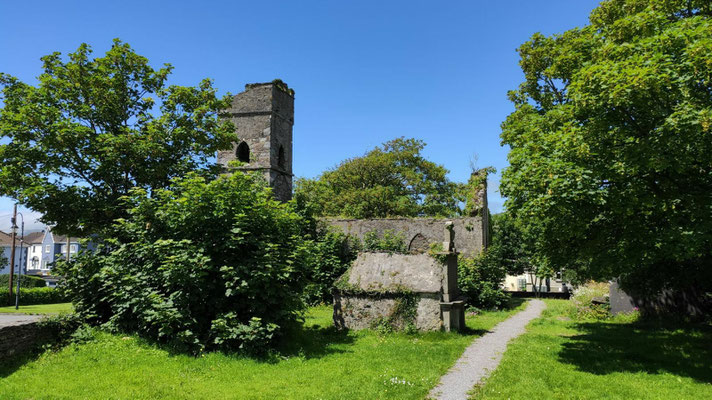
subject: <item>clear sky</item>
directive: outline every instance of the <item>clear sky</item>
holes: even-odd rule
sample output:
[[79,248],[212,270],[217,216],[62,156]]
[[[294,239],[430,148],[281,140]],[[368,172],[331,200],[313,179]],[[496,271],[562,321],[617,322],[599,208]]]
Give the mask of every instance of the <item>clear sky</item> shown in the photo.
[[[507,164],[507,148],[500,145],[500,124],[513,109],[505,94],[523,80],[515,49],[537,31],[548,35],[587,24],[590,11],[598,5],[598,0],[346,1],[137,1],[1,1],[0,6],[0,70],[33,84],[41,71],[40,57],[55,51],[67,54],[86,41],[100,56],[118,36],[157,67],[168,62],[175,67],[170,84],[197,85],[202,78],[212,78],[221,92],[239,93],[249,83],[281,79],[295,89],[294,174],[312,178],[346,158],[360,155],[382,142],[399,136],[414,137],[426,141],[425,156],[449,168],[451,180],[466,181],[470,172],[470,160],[476,156],[478,167],[495,166],[499,172],[490,179],[489,205],[493,212],[501,211],[503,200],[496,191],[501,171]],[[13,201],[0,197],[0,230],[7,231]],[[36,228],[36,215],[25,209],[26,227]]]

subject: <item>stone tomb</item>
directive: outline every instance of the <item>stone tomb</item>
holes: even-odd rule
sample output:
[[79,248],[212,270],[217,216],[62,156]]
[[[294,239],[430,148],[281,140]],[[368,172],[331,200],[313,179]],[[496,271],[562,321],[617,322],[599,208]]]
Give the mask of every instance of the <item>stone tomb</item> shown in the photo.
[[337,282],[334,292],[334,322],[337,327],[357,330],[387,325],[395,329],[407,329],[412,328],[429,331],[446,330],[461,330],[464,326],[464,299],[460,297],[457,282],[457,260],[458,254],[454,251],[452,223],[448,222],[445,229],[447,238],[443,245],[445,251],[435,254],[403,254],[379,252],[360,252],[348,271]]

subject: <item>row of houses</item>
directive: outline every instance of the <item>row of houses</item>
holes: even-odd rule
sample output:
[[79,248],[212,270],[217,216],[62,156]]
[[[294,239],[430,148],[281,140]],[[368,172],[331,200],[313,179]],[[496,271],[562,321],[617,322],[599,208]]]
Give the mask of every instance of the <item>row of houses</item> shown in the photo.
[[[55,261],[61,258],[74,257],[82,248],[78,238],[70,237],[68,241],[66,236],[55,234],[48,228],[40,232],[35,232],[25,235],[22,244],[19,235],[15,240],[15,261],[13,266],[15,274],[42,276],[51,287],[56,280],[52,273],[52,268]],[[0,247],[4,256],[8,260],[7,264],[0,269],[0,274],[9,274],[12,248],[13,244],[11,235],[0,231]]]

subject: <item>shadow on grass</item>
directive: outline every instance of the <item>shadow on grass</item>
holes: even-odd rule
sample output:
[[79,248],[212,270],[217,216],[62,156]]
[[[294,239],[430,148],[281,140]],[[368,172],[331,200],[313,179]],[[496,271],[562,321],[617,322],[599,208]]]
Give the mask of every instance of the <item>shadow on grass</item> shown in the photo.
[[575,365],[579,370],[598,375],[603,375],[618,372],[641,372],[651,374],[669,373],[685,377],[689,377],[703,383],[712,383],[712,329],[704,326],[685,326],[671,327],[652,322],[645,322],[633,324],[597,323],[576,323],[575,328],[586,333],[572,337],[564,344],[559,356],[562,362]]
[[316,326],[306,327],[302,325],[287,327],[285,334],[278,345],[277,351],[279,355],[283,357],[288,357],[297,356],[309,359],[319,358],[327,355],[347,352],[337,347],[339,345],[352,344],[356,338],[346,330],[340,330],[333,326],[324,327],[322,326]]
[[12,374],[24,365],[33,361],[37,360],[44,350],[38,347],[37,348],[25,351],[19,354],[15,354],[6,358],[0,359],[0,379],[8,376]]
[[[339,330],[332,326],[327,327],[317,326],[305,326],[299,323],[293,325],[286,328],[284,333],[276,348],[259,355],[249,355],[238,352],[223,352],[230,357],[250,359],[260,362],[271,363],[277,363],[285,358],[298,356],[307,359],[319,358],[327,355],[347,352],[341,345],[354,343],[355,337],[344,330]],[[0,360],[0,378],[4,378],[12,374],[25,365],[37,360],[45,350],[38,346],[33,349]],[[190,352],[177,348],[166,343],[162,343],[153,339],[126,333],[117,333],[118,336],[131,336],[137,339],[136,343],[141,347],[157,348],[167,352],[170,357],[181,356],[192,356]],[[55,345],[51,351],[60,351],[65,345]]]
[[465,336],[472,336],[479,337],[491,332],[490,330],[480,329],[473,329],[469,327],[465,327],[465,328],[458,332],[456,333],[458,333]]
[[530,299],[525,298],[509,297],[507,305],[502,309],[507,310],[515,309]]
[[[284,333],[275,350],[269,351],[261,356],[250,356],[239,353],[227,353],[237,358],[248,358],[267,363],[276,363],[287,357],[301,357],[307,359],[315,359],[334,354],[346,353],[352,351],[342,346],[353,344],[357,335],[346,330],[340,330],[332,325],[326,326],[315,325],[310,327],[300,322],[285,328]],[[0,377],[7,377],[26,364],[36,360],[44,350],[38,348],[7,359],[0,360]],[[169,344],[159,342],[149,338],[138,336],[138,343],[142,346],[157,348],[165,351],[171,356],[181,356],[187,355],[191,353],[173,347]],[[490,330],[466,328],[456,334],[478,337],[490,332]],[[504,309],[506,310],[515,308],[521,305],[527,299],[512,298]],[[424,340],[439,338],[442,332],[435,332],[434,335],[423,335]],[[129,333],[116,335],[136,336]],[[61,349],[61,345],[53,350]]]

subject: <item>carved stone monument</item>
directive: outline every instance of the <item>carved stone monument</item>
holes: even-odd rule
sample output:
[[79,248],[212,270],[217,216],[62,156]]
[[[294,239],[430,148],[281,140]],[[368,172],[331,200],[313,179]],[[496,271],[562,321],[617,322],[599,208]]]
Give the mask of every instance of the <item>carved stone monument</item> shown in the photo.
[[420,330],[459,330],[464,328],[464,300],[460,298],[457,283],[457,261],[458,255],[454,250],[454,232],[450,221],[443,221],[445,236],[444,251],[436,254],[421,253],[405,254],[378,252],[361,252],[348,271],[338,280],[334,294],[334,322],[338,328],[361,329],[387,325],[395,329],[412,328]]

